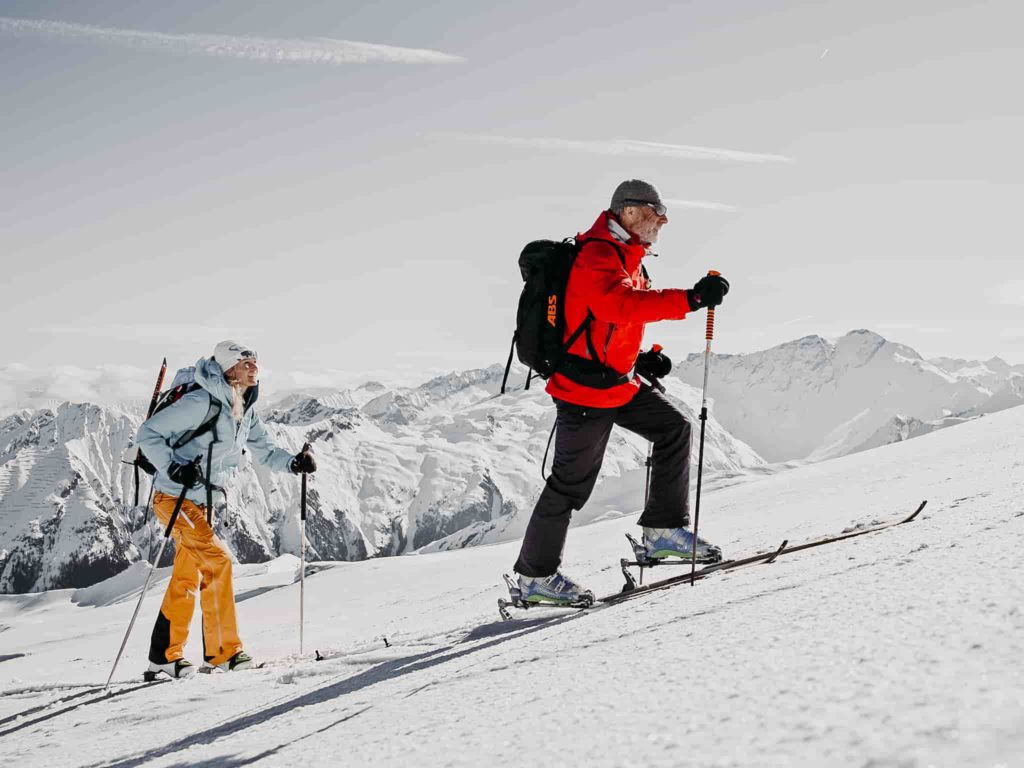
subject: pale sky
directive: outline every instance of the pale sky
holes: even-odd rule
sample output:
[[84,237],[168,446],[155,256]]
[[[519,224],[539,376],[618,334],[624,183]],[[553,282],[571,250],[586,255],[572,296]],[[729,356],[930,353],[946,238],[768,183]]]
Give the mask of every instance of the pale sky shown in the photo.
[[[649,267],[657,287],[688,287],[710,268],[721,270],[734,286],[718,317],[717,351],[745,353],[812,333],[833,336],[864,326],[925,354],[1024,361],[1024,286],[1018,206],[1024,198],[1024,103],[1018,92],[1024,57],[1021,3],[930,0],[815,2],[728,1],[653,3],[442,0],[423,7],[409,2],[0,2],[0,275],[0,366],[156,366],[165,354],[174,366],[191,362],[228,336],[255,347],[267,369],[311,376],[327,370],[357,380],[363,371],[426,378],[434,372],[504,363],[521,285],[516,260],[525,242],[586,231],[624,178],[650,179],[670,202],[669,220]],[[650,327],[647,335],[677,357],[703,348],[704,316]]]

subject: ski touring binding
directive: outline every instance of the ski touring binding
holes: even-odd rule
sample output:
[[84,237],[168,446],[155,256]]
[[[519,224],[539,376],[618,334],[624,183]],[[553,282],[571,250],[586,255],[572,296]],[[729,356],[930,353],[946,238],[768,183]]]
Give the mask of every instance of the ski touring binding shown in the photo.
[[[624,558],[620,559],[620,565],[625,581],[622,591],[627,592],[643,584],[643,573],[645,568],[651,568],[664,565],[691,565],[694,560],[690,557],[683,558],[671,557],[654,558],[649,555],[644,544],[628,533],[625,534],[633,552],[634,560]],[[696,563],[708,565],[722,562],[722,553],[719,547],[709,546],[707,554],[697,557]],[[635,578],[629,569],[633,567],[639,567],[639,579]]]
[[517,582],[507,574],[502,574],[510,595],[510,599],[506,600],[502,598],[497,599],[500,617],[505,621],[509,621],[512,617],[507,608],[513,607],[525,609],[529,606],[522,599],[522,595]]
[[516,608],[524,610],[532,608],[568,608],[585,609],[591,607],[594,603],[594,599],[591,593],[587,592],[587,598],[570,602],[549,602],[545,601],[539,602],[524,599],[518,581],[507,574],[502,574],[511,597],[507,600],[502,598],[497,599],[499,614],[504,621],[509,621],[513,618],[508,608]]

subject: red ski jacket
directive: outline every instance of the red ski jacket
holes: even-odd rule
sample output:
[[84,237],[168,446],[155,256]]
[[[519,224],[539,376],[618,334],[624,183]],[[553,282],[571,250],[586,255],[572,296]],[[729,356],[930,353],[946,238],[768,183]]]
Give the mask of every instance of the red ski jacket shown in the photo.
[[[565,301],[566,330],[564,342],[586,318],[589,310],[594,316],[588,332],[600,362],[621,374],[630,374],[641,349],[645,324],[661,320],[684,318],[690,309],[686,289],[652,290],[640,266],[647,248],[633,239],[623,244],[609,230],[610,211],[602,213],[589,231],[578,236],[578,240],[591,240],[582,245],[568,279]],[[605,408],[619,407],[629,402],[639,390],[640,384],[634,374],[628,382],[606,389],[589,388],[556,372],[548,381],[546,390],[552,397],[578,405]],[[583,333],[568,351],[583,358],[593,359]]]

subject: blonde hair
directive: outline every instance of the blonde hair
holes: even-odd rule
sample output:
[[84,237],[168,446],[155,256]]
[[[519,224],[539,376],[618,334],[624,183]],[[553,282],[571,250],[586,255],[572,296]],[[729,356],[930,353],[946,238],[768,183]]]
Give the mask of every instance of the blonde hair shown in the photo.
[[240,423],[244,415],[244,396],[248,387],[235,381],[230,382],[233,391],[233,395],[231,413],[237,423]]

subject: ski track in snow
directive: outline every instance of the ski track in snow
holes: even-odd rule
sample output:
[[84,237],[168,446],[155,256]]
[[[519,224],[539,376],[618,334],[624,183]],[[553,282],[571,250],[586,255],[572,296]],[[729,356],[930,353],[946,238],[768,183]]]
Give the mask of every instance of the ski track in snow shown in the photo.
[[[270,661],[263,670],[207,676],[136,690],[91,704],[97,695],[55,685],[102,683],[134,605],[132,596],[83,607],[70,604],[72,590],[0,599],[0,720],[43,707],[0,724],[0,759],[5,765],[52,766],[432,765],[867,766],[871,768],[1024,765],[1024,576],[1018,566],[1024,539],[1024,408],[1016,408],[927,436],[712,492],[702,507],[701,531],[734,556],[772,548],[785,536],[794,543],[907,514],[925,497],[930,505],[910,524],[725,574],[587,614],[561,610],[518,612],[512,622],[498,622],[495,602],[518,545],[502,544],[444,553],[337,564],[306,579],[306,657],[297,657],[297,588],[291,568],[239,569],[237,591],[263,589],[238,605],[242,632],[251,652]],[[618,589],[629,521],[622,518],[570,530],[565,569],[603,593]],[[129,684],[144,665],[149,631],[163,591],[158,583],[146,601],[116,678]],[[187,651],[200,657],[196,626]],[[312,662],[315,647],[329,658]]]

